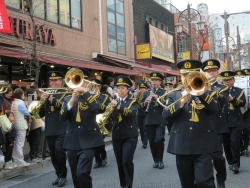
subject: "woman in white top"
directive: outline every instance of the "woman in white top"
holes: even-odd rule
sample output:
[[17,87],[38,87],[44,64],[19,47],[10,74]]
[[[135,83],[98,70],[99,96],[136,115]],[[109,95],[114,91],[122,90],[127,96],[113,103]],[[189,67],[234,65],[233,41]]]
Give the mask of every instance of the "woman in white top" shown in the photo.
[[24,161],[23,148],[25,142],[26,132],[27,128],[28,130],[28,124],[26,118],[25,120],[25,116],[30,116],[30,115],[26,106],[23,100],[24,98],[24,91],[20,88],[18,88],[14,90],[13,95],[15,99],[12,103],[11,107],[11,111],[14,113],[16,130],[16,140],[14,144],[13,152],[12,156],[14,160],[15,163],[19,166],[29,166],[30,163],[28,163]]

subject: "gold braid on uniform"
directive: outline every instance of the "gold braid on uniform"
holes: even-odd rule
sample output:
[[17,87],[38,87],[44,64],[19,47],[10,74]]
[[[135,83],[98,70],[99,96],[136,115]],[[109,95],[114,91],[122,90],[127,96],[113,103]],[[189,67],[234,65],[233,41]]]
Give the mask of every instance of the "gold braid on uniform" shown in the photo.
[[136,100],[132,100],[128,107],[126,108],[124,108],[124,110],[123,115],[125,116],[129,115],[127,114],[132,112],[132,110],[130,110],[130,109],[132,105],[132,104],[136,102]]
[[236,106],[243,102],[243,100],[240,100],[240,99],[244,93],[244,90],[242,90],[239,96],[236,100],[235,106],[236,104]]
[[67,93],[64,93],[61,97],[60,99],[57,99],[55,107],[59,108],[60,106],[61,104],[62,106],[62,100],[65,96]]
[[106,106],[105,104],[109,96],[107,95],[105,95],[106,97],[102,103],[101,106],[101,110],[104,110]]
[[80,110],[87,110],[89,108],[88,105],[84,105],[82,102],[78,102],[78,110],[76,118],[76,122],[81,122],[80,114]]
[[200,110],[204,108],[204,105],[197,105],[193,99],[192,101],[192,105],[191,103],[192,109],[191,117],[190,121],[195,122],[199,122],[199,120],[198,116],[196,112],[196,108],[198,110]]
[[226,86],[220,90],[217,95],[217,97],[223,97],[223,94],[220,94],[223,92],[227,90],[228,90],[228,86]]
[[218,93],[215,91],[212,92],[212,93],[206,96],[205,101],[206,102],[208,103],[206,104],[210,104],[213,99],[213,96]]
[[87,100],[90,104],[95,101],[96,101],[96,100],[99,96],[99,94],[97,94],[93,95],[93,96],[88,98]]

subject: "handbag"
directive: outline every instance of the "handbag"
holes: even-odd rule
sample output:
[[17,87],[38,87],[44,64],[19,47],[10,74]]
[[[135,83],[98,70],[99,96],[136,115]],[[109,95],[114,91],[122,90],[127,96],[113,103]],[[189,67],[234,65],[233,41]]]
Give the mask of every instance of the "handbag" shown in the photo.
[[6,133],[10,131],[11,131],[12,127],[12,125],[8,118],[4,113],[4,109],[2,106],[2,111],[0,117],[0,127],[1,127],[3,132]]

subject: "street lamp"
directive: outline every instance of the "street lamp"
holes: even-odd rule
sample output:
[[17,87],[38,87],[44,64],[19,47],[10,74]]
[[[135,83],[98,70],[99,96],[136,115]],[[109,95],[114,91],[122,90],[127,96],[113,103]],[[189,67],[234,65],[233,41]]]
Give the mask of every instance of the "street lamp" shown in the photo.
[[224,10],[224,15],[221,15],[221,16],[225,21],[225,25],[224,23],[225,28],[226,44],[227,56],[227,60],[228,70],[231,70],[232,72],[232,67],[230,67],[230,63],[229,52],[229,47],[228,43],[229,29],[228,31],[229,27],[229,24],[227,20],[228,19],[230,15],[241,14],[249,14],[250,12],[250,11],[247,11],[235,13],[231,13],[229,14],[225,11]]
[[188,12],[188,30],[189,36],[190,52],[190,58],[193,59],[193,49],[192,32],[190,12],[192,10],[196,12],[197,12],[197,15],[198,13],[200,17],[200,21],[198,21],[198,29],[200,32],[204,31],[205,21],[201,19],[201,16],[199,12],[195,9],[191,8],[189,3],[188,2],[187,9],[183,10],[180,14],[178,20],[178,22],[175,27],[176,27],[177,33],[182,33],[182,30],[183,26],[180,22],[180,18],[183,13],[187,10]]

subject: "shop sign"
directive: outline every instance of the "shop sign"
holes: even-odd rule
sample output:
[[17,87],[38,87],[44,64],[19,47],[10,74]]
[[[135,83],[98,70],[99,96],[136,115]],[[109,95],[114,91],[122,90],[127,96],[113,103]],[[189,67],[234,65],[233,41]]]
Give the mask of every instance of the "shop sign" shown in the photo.
[[4,0],[0,0],[0,33],[11,33],[9,20],[8,17],[7,9],[5,4]]
[[136,47],[136,58],[137,60],[148,59],[152,59],[151,47],[150,43],[146,43],[144,44],[137,44]]
[[34,37],[33,32],[33,26],[32,22],[31,22],[17,18],[9,17],[11,32],[11,34],[22,39],[29,40],[34,40],[34,38],[36,38],[38,42],[47,43],[47,44],[56,45],[56,39],[54,29],[46,27],[47,26],[35,24],[36,33]]

